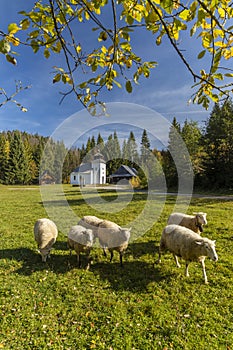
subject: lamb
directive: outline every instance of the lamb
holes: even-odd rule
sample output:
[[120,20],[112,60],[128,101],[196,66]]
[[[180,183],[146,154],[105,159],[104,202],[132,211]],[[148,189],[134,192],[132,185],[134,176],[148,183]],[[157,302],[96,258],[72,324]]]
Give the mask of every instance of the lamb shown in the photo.
[[207,238],[202,237],[198,234],[187,228],[177,225],[173,224],[165,227],[162,233],[160,242],[158,263],[161,263],[161,255],[162,251],[167,250],[173,253],[177,267],[180,267],[177,257],[178,255],[186,261],[186,265],[185,274],[187,278],[189,276],[188,267],[189,263],[193,261],[199,261],[202,266],[203,275],[205,283],[208,283],[205,267],[204,261],[206,256],[216,262],[218,260],[218,256],[215,249],[215,242]]
[[94,234],[93,236],[93,231],[84,227],[80,225],[74,225],[76,226],[72,226],[68,234],[68,241],[67,243],[70,250],[70,255],[73,248],[77,254],[77,258],[78,266],[81,267],[81,261],[80,254],[81,252],[85,252],[87,253],[88,261],[86,269],[89,270],[91,261],[90,254],[91,249],[93,244]]
[[99,240],[100,245],[103,247],[105,256],[106,256],[106,249],[107,247],[111,255],[110,258],[110,263],[112,260],[113,256],[113,252],[114,250],[119,252],[120,260],[120,265],[123,266],[123,262],[122,259],[123,255],[127,248],[130,237],[130,234],[131,228],[129,229],[125,228],[121,228],[120,226],[113,222],[106,220],[104,220],[99,224],[97,233]]
[[42,218],[37,220],[34,226],[34,236],[36,243],[37,241],[39,251],[40,251],[42,258],[42,262],[46,262],[47,257],[50,257],[50,251],[53,245],[56,241],[56,240],[58,233],[57,227],[55,223],[51,220],[46,218]]
[[99,225],[103,220],[95,216],[88,216],[89,215],[82,217],[82,218],[78,223],[78,225],[82,225],[84,227],[92,230],[93,231],[94,239],[94,241],[97,236],[98,227]]
[[199,213],[193,213],[196,215],[189,215],[181,213],[173,213],[169,216],[168,220],[167,225],[174,224],[175,224],[186,227],[197,233],[201,234],[203,231],[203,225],[207,225],[207,220],[206,218],[207,214],[202,212],[197,212]]

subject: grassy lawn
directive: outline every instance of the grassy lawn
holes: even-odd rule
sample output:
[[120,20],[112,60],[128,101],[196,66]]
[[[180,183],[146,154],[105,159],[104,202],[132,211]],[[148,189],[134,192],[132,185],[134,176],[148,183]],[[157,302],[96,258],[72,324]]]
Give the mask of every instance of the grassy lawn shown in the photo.
[[[193,198],[187,212],[207,211],[208,224],[204,229],[203,235],[216,240],[216,249],[220,259],[216,264],[206,258],[206,268],[209,284],[204,286],[201,267],[197,262],[190,264],[190,278],[184,277],[184,261],[180,270],[176,267],[171,254],[164,254],[161,266],[154,264],[158,257],[158,248],[161,232],[166,223],[167,218],[174,208],[176,197],[168,196],[151,228],[144,234],[130,243],[124,258],[124,267],[120,269],[118,256],[115,252],[112,264],[102,254],[101,249],[95,248],[92,253],[93,263],[89,271],[78,269],[75,254],[70,257],[66,245],[65,233],[61,231],[47,264],[42,262],[37,250],[33,235],[33,225],[38,218],[48,217],[38,187],[0,187],[0,349],[26,350],[37,349],[54,349],[75,350],[90,349],[125,350],[183,349],[187,350],[214,349],[233,349],[233,232],[232,228],[233,200],[206,198]],[[147,199],[147,193],[135,193],[129,201],[121,209],[107,213],[101,212],[101,202],[99,211],[90,204],[95,202],[98,208],[98,199],[96,194],[90,194],[92,199],[89,204],[83,197],[78,188],[65,185],[63,191],[73,213],[80,215],[94,215],[107,218],[125,226],[132,221],[140,227],[140,223],[135,221],[147,203],[153,207],[156,197]],[[99,191],[101,199],[112,208],[118,196],[115,192]],[[62,209],[63,203],[58,195],[53,197],[53,205]],[[118,200],[117,206],[121,207],[122,201]]]

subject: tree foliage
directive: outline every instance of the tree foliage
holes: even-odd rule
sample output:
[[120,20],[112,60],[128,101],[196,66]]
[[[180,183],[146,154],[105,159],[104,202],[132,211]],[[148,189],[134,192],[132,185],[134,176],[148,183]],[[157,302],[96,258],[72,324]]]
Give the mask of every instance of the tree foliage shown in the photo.
[[[46,58],[63,53],[65,60],[64,66],[54,66],[53,83],[64,83],[69,88],[64,93],[63,98],[73,92],[79,101],[95,115],[97,104],[104,106],[99,95],[104,88],[111,90],[115,87],[124,87],[127,92],[131,93],[135,85],[139,82],[141,77],[149,78],[151,70],[157,66],[157,61],[145,61],[135,51],[132,38],[136,38],[138,30],[145,30],[153,34],[152,45],[160,46],[163,41],[167,40],[185,65],[194,80],[194,92],[191,100],[208,108],[210,100],[217,102],[229,96],[232,92],[233,85],[232,81],[233,73],[229,66],[233,56],[233,28],[232,24],[233,10],[231,0],[194,0],[188,3],[184,1],[174,0],[81,0],[41,0],[36,2],[29,12],[21,11],[22,19],[19,24],[13,23],[9,24],[7,33],[1,32],[0,51],[5,56],[7,61],[16,65],[16,56],[13,50],[19,45],[29,45],[35,53],[41,50]],[[189,61],[181,44],[183,33],[187,33],[190,38],[195,44],[199,43],[199,52],[196,60],[203,60],[202,68],[196,71]],[[91,34],[95,36],[96,41],[92,49],[86,45],[86,36]],[[204,57],[208,59],[208,67],[204,62]]]

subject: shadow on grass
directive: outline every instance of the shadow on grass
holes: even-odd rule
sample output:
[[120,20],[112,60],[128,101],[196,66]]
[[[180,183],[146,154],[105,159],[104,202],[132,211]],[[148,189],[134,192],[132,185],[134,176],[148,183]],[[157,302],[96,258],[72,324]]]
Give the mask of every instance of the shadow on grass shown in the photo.
[[158,268],[152,264],[140,261],[135,261],[133,262],[124,262],[124,266],[120,267],[119,263],[99,263],[91,267],[91,271],[98,276],[103,280],[109,282],[112,289],[116,291],[125,291],[125,290],[137,293],[146,291],[149,284],[153,282],[159,282],[166,277],[160,275],[159,268]]
[[[131,261],[127,261],[127,253],[123,260],[123,268],[118,261],[109,262],[109,254],[108,258],[104,258],[101,252],[96,252],[93,249],[93,263],[89,271],[104,281],[108,281],[112,290],[129,290],[133,292],[144,291],[151,282],[158,282],[164,279],[169,279],[169,276],[162,276],[160,273],[160,269],[157,265],[143,261],[139,261],[135,260]],[[32,275],[37,272],[49,270],[56,274],[61,275],[66,273],[74,269],[83,273],[86,261],[85,257],[82,255],[83,268],[79,269],[77,265],[77,261],[76,254],[73,252],[72,256],[69,256],[69,252],[66,246],[66,242],[57,242],[56,249],[51,251],[51,258],[45,263],[42,262],[40,254],[35,250],[27,248],[6,249],[0,250],[0,259],[7,260],[6,265],[10,267],[12,273],[28,276]],[[130,245],[128,254],[136,258],[146,253],[154,253],[154,246],[149,242],[147,243],[135,243]],[[66,249],[68,254],[62,253]],[[16,264],[20,262],[20,267]]]

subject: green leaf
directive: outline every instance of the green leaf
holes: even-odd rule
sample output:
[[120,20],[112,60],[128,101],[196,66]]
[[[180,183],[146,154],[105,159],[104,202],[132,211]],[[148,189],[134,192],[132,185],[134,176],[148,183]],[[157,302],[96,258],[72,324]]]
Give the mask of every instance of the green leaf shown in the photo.
[[4,54],[6,54],[10,52],[11,48],[10,44],[4,40],[1,40],[0,43],[0,52]]
[[14,65],[18,64],[17,63],[16,59],[14,59],[16,58],[8,54],[6,56],[7,61],[13,64]]
[[30,22],[27,18],[25,19],[20,22],[22,30],[27,30],[28,29],[30,25]]
[[126,89],[127,92],[130,93],[132,92],[132,85],[130,81],[128,80],[125,85]]
[[50,51],[47,49],[45,49],[44,52],[44,56],[47,60],[50,56]]
[[107,33],[104,31],[102,31],[99,36],[98,39],[98,41],[106,41],[108,37]]
[[197,57],[199,59],[203,58],[206,52],[206,50],[204,50],[200,52]]
[[53,79],[53,83],[55,83],[59,82],[61,78],[61,74],[59,73],[57,73],[55,77]]

